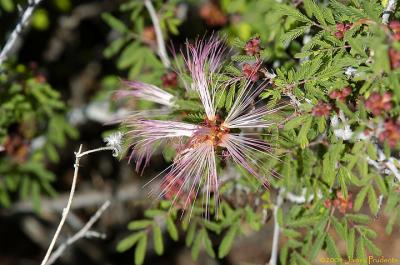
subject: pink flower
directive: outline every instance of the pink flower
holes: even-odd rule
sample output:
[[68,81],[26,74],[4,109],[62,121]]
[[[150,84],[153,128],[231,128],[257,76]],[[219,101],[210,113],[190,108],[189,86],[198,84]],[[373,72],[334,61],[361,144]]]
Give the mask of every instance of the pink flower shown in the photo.
[[[203,203],[206,207],[206,216],[209,216],[208,207],[213,197],[214,204],[218,204],[219,179],[217,169],[217,156],[222,152],[227,160],[231,160],[245,169],[265,186],[268,187],[268,177],[277,174],[264,168],[260,160],[260,155],[265,155],[270,158],[275,158],[272,154],[272,147],[269,143],[257,138],[258,133],[244,133],[242,129],[253,128],[267,128],[275,123],[263,119],[268,115],[276,112],[284,106],[274,109],[254,103],[258,95],[265,89],[263,84],[257,86],[249,80],[245,80],[245,85],[237,94],[230,110],[223,118],[218,115],[216,96],[217,91],[226,87],[214,79],[221,66],[221,60],[225,47],[213,37],[210,41],[199,40],[193,45],[187,43],[184,59],[191,81],[181,79],[187,90],[196,92],[204,108],[206,117],[201,124],[193,124],[177,121],[150,120],[140,119],[127,119],[123,122],[129,129],[127,134],[133,151],[130,157],[136,159],[136,169],[139,171],[148,164],[151,157],[161,144],[170,143],[176,147],[177,152],[173,162],[165,171],[165,175],[160,196],[172,197],[177,198],[187,198],[183,204],[183,209],[194,202],[201,192],[205,195]],[[133,87],[150,88],[163,94],[151,85],[134,83]],[[170,195],[172,191],[175,196]]]
[[128,88],[119,90],[115,94],[115,99],[122,99],[126,97],[133,97],[149,101],[160,104],[166,106],[171,107],[173,106],[174,96],[167,92],[156,86],[144,83],[137,81],[124,81],[123,84]]

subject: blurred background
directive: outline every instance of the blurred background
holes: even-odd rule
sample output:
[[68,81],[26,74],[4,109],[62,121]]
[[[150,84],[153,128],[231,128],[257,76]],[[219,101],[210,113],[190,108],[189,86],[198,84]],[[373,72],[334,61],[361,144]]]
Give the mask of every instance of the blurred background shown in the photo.
[[[12,56],[0,78],[0,100],[9,102],[10,106],[4,108],[0,118],[0,265],[23,265],[38,264],[42,259],[61,216],[61,212],[66,203],[73,175],[74,153],[82,143],[84,150],[104,146],[103,138],[117,127],[105,124],[117,109],[111,99],[112,92],[118,88],[121,79],[138,79],[165,86],[174,81],[164,78],[168,72],[156,55],[156,36],[150,19],[140,0],[43,0],[32,16],[31,25],[25,29],[12,52]],[[126,228],[127,222],[143,216],[143,210],[152,205],[153,200],[148,198],[148,192],[151,187],[143,188],[145,182],[166,166],[162,154],[156,156],[142,177],[138,176],[125,158],[119,161],[111,156],[111,152],[101,152],[82,158],[77,190],[70,215],[58,241],[63,242],[81,228],[106,199],[110,199],[112,203],[94,226],[96,231],[106,234],[106,238],[83,239],[68,248],[55,264],[133,264],[134,256],[133,250],[119,254],[115,249],[118,242],[129,233]],[[237,36],[246,41],[257,32],[266,44],[279,29],[279,21],[272,17],[266,17],[270,1],[177,1],[154,1],[167,39],[167,47],[179,50],[186,39],[192,39],[214,31],[220,31],[230,39]],[[269,218],[266,224],[259,232],[250,232],[235,243],[233,251],[224,259],[216,261],[201,253],[198,261],[192,261],[190,251],[182,241],[175,242],[171,240],[165,241],[165,254],[159,258],[150,245],[144,264],[174,265],[207,264],[235,265],[240,264],[265,264],[269,258],[273,226]],[[1,47],[20,19],[21,11],[29,5],[28,1],[0,0],[0,41]],[[381,228],[387,220],[383,217],[372,224],[379,232],[377,243],[383,250],[385,256],[394,256],[400,252],[400,237],[398,232],[394,232],[389,241]],[[291,56],[270,46],[265,57],[275,54],[282,59]],[[7,114],[14,117],[6,119]],[[140,104],[132,101],[131,105]]]

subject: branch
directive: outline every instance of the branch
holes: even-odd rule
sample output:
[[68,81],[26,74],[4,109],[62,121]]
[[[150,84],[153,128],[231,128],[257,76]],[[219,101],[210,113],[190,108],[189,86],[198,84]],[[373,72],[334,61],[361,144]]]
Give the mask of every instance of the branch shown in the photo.
[[89,231],[94,224],[100,217],[105,210],[109,207],[110,203],[110,201],[106,201],[96,212],[84,226],[73,236],[57,248],[57,249],[50,257],[47,263],[48,265],[52,264],[61,256],[68,246],[72,245],[73,244],[80,239],[86,237],[104,237],[104,235],[98,233],[93,231]]
[[382,19],[382,23],[384,24],[388,24],[390,16],[395,10],[397,5],[397,1],[395,0],[388,0],[387,4],[384,11],[383,12]]
[[[286,199],[291,202],[293,203],[300,204],[307,203],[311,202],[314,198],[315,197],[314,194],[311,194],[307,199],[306,196],[307,190],[304,188],[301,193],[301,195],[297,195],[293,193],[289,192],[286,193],[285,198]],[[316,196],[318,199],[322,197],[322,195],[319,191],[316,195]]]
[[170,61],[168,57],[166,49],[162,32],[157,14],[152,4],[151,0],[145,0],[144,3],[148,11],[152,21],[155,30],[157,42],[159,56],[160,56],[162,62],[166,68],[169,68],[171,65]]
[[283,196],[284,190],[285,189],[281,188],[278,193],[276,204],[274,208],[273,215],[274,213],[274,226],[273,237],[271,255],[270,260],[268,264],[271,265],[276,265],[277,263],[279,240],[280,229],[278,221],[278,216],[277,218],[279,208],[280,208],[283,202]]
[[378,158],[376,160],[372,160],[369,156],[367,159],[368,164],[376,168],[380,173],[390,175],[388,174],[393,173],[394,177],[396,178],[399,183],[400,181],[400,172],[398,168],[399,164],[400,166],[400,161],[392,156],[388,157],[387,158],[383,151],[378,146],[376,146],[378,154]]
[[80,159],[84,156],[93,152],[109,150],[111,150],[115,153],[113,155],[117,154],[119,150],[117,150],[115,146],[109,146],[96,149],[87,151],[82,153],[82,145],[80,145],[78,152],[75,153],[75,161],[74,168],[75,168],[72,182],[70,194],[68,199],[67,206],[63,209],[62,216],[61,220],[54,235],[49,247],[44,258],[41,263],[41,265],[46,265],[53,249],[57,239],[66,220],[71,207],[72,202],[74,195],[76,187],[76,183],[79,169],[79,165]]
[[0,66],[2,65],[4,61],[8,58],[10,52],[18,40],[23,29],[28,24],[31,17],[35,8],[39,5],[42,0],[30,0],[28,1],[29,5],[28,6],[21,17],[20,21],[18,23],[8,39],[4,47],[0,53]]

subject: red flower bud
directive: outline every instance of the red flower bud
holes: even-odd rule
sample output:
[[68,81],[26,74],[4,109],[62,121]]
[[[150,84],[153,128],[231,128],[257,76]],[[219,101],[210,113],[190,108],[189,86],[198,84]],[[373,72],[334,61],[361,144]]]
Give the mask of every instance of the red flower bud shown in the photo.
[[253,38],[248,41],[245,46],[244,49],[247,55],[257,55],[259,54],[261,49],[260,44],[260,38],[256,37],[258,38]]
[[390,147],[393,148],[395,147],[400,140],[400,126],[399,122],[395,122],[392,120],[388,120],[390,121],[386,121],[384,125],[384,131],[380,133],[379,138],[380,141],[383,142],[387,141]]
[[260,77],[258,72],[259,66],[257,63],[250,65],[252,64],[245,63],[242,68],[243,74],[243,75],[249,79],[254,82],[258,81]]
[[377,92],[373,92],[367,99],[365,104],[366,108],[370,111],[376,116],[380,114],[384,111],[389,111],[392,107],[392,102],[391,104],[392,97],[391,93],[387,92],[386,92],[382,95]]
[[341,191],[338,191],[336,195],[337,196],[334,200],[333,203],[334,207],[338,209],[341,213],[345,214],[347,210],[351,210],[353,207],[352,194],[349,193],[346,200]]
[[400,67],[400,51],[398,51],[392,48],[390,48],[389,51],[389,57],[392,69],[395,69]]
[[400,32],[400,22],[395,20],[391,21],[389,24],[389,28],[395,33],[396,33]]
[[340,24],[336,24],[336,30],[337,30],[334,34],[337,39],[343,39],[345,32],[351,29],[352,25],[351,23],[338,23]]
[[346,98],[346,97],[350,95],[352,91],[351,87],[346,87],[341,90],[335,90],[329,93],[329,97],[332,99],[336,99],[340,101],[344,101]]
[[323,116],[327,117],[329,115],[331,108],[330,104],[325,103],[321,102],[317,102],[319,103],[313,107],[312,111],[312,115],[316,117],[323,117]]
[[162,83],[164,87],[176,87],[178,83],[177,76],[178,75],[174,72],[170,72],[166,73],[161,77]]

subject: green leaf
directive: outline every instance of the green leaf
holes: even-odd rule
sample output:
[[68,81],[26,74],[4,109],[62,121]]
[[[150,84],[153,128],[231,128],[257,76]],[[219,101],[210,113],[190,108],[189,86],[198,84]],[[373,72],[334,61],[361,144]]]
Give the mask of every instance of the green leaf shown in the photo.
[[329,256],[329,257],[337,259],[340,258],[340,255],[335,243],[331,236],[328,234],[326,238],[327,251]]
[[32,16],[31,21],[32,26],[38,30],[46,30],[49,28],[50,24],[49,15],[46,9],[40,8],[35,11],[34,12]]
[[347,185],[345,179],[348,178],[349,178],[347,174],[347,169],[344,167],[340,167],[339,170],[338,178],[342,194],[343,194],[344,198],[347,198],[348,196]]
[[14,11],[15,6],[13,2],[13,0],[0,0],[0,4],[2,7],[6,12],[10,12]]
[[346,231],[344,226],[336,219],[338,218],[332,217],[331,220],[334,226],[336,231],[340,237],[344,240],[347,238],[347,231]]
[[364,226],[361,226],[360,229],[364,235],[371,238],[375,238],[377,237],[377,233],[376,231],[371,229]]
[[360,210],[362,206],[366,196],[369,189],[369,186],[364,186],[359,192],[357,195],[355,199],[354,205],[354,209],[355,211],[359,211]]
[[373,186],[370,186],[368,194],[368,203],[371,211],[375,216],[378,212],[379,208],[378,204],[378,200],[374,189]]
[[349,219],[359,223],[363,223],[364,224],[369,222],[370,220],[369,216],[364,214],[346,214],[346,217],[349,218]]
[[164,247],[163,243],[162,232],[160,228],[157,224],[154,224],[153,227],[153,240],[155,251],[158,255],[162,255],[164,251]]
[[164,215],[165,213],[164,211],[157,209],[150,209],[146,210],[144,214],[145,216],[145,217],[149,218],[153,218],[157,216]]
[[311,263],[309,262],[302,256],[297,252],[294,252],[294,256],[295,256],[297,261],[299,265],[311,265]]
[[133,247],[134,244],[143,236],[145,232],[140,232],[131,235],[125,238],[121,241],[118,244],[116,248],[117,251],[120,252],[124,252],[129,249]]
[[364,238],[362,237],[360,237],[358,241],[356,254],[357,258],[361,260],[361,264],[367,264],[367,257],[364,244]]
[[284,130],[289,130],[294,129],[299,127],[303,124],[305,120],[306,120],[311,116],[305,115],[300,115],[302,116],[298,116],[288,121],[285,125]]
[[33,181],[32,184],[31,191],[32,199],[35,211],[39,212],[41,207],[40,198],[40,192],[41,188],[39,183],[37,181]]
[[313,118],[311,117],[309,117],[305,122],[301,128],[298,135],[298,143],[299,143],[301,148],[304,149],[309,143],[307,136],[310,130],[312,124]]
[[124,23],[115,17],[108,13],[103,13],[102,15],[102,19],[112,28],[120,32],[121,33],[129,33],[129,29],[126,27]]
[[370,240],[364,237],[364,240],[366,248],[373,254],[376,256],[380,256],[382,253],[380,249]]
[[354,250],[355,244],[355,229],[353,228],[351,228],[349,233],[348,234],[346,242],[347,244],[347,249],[346,247],[347,254],[349,259],[353,259]]
[[304,0],[304,4],[306,8],[310,10],[314,16],[321,25],[325,25],[326,27],[326,22],[324,18],[323,12],[322,11],[318,6],[313,0]]
[[139,43],[137,42],[132,42],[124,48],[117,62],[117,67],[120,69],[125,69],[132,65],[132,64],[137,63],[139,56]]
[[284,265],[287,264],[288,248],[286,244],[285,246],[280,249],[279,254],[279,259],[280,263]]
[[202,229],[201,233],[203,233],[204,244],[206,252],[213,258],[215,258],[215,253],[213,248],[212,243],[210,239],[206,230],[204,229]]
[[226,93],[225,89],[219,89],[221,90],[217,91],[216,95],[215,102],[217,108],[220,109],[224,107],[227,93]]
[[195,222],[191,222],[187,231],[186,236],[185,243],[187,247],[191,246],[192,243],[195,235],[196,229],[196,224]]
[[311,249],[311,251],[309,255],[309,259],[312,260],[314,260],[315,259],[322,248],[323,244],[325,240],[325,235],[322,233],[320,233],[316,239]]
[[293,237],[293,238],[302,236],[303,235],[299,232],[293,229],[289,229],[283,228],[281,229],[283,234],[288,237]]
[[166,223],[167,230],[170,236],[174,241],[178,241],[178,231],[176,226],[171,216],[167,216]]
[[236,222],[231,226],[222,240],[222,241],[219,247],[218,253],[218,257],[221,258],[225,257],[228,254],[232,247],[234,240],[239,229],[239,222]]
[[217,234],[219,234],[221,231],[221,226],[217,223],[206,220],[204,222],[204,226],[208,229],[216,233]]
[[146,252],[147,242],[147,234],[144,233],[140,238],[137,244],[135,251],[135,256],[134,261],[135,259],[135,265],[141,265],[143,264]]
[[139,230],[144,229],[153,224],[153,221],[151,220],[136,220],[138,221],[133,221],[128,224],[128,229],[131,230]]
[[31,180],[29,176],[23,175],[22,178],[22,182],[20,186],[19,194],[21,199],[24,200],[26,200],[28,198],[30,190],[31,182]]
[[201,247],[201,243],[203,239],[203,232],[202,234],[201,232],[197,234],[194,240],[193,245],[191,251],[191,255],[193,260],[197,260]]
[[120,38],[111,42],[109,46],[105,49],[104,49],[103,53],[104,57],[109,58],[110,58],[119,52],[122,48],[126,42],[126,40]]
[[279,12],[283,15],[290,17],[302,22],[308,23],[309,24],[313,22],[303,14],[294,8],[290,6],[284,5],[279,5],[278,8]]
[[287,225],[291,227],[302,227],[309,226],[313,225],[320,220],[321,217],[319,216],[306,216],[290,222]]
[[282,35],[281,36],[279,42],[283,44],[284,45],[288,45],[286,44],[294,40],[304,33],[309,29],[309,26],[300,26],[302,27],[298,27],[291,30]]
[[229,89],[228,93],[225,100],[225,107],[226,111],[229,111],[231,108],[234,101],[235,93],[236,90],[234,85],[231,85]]

